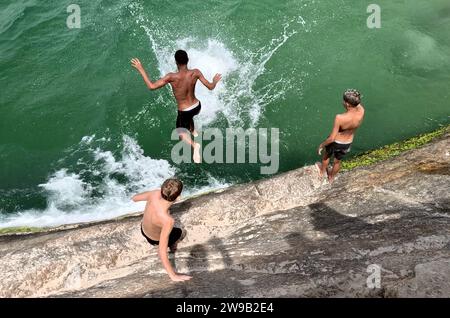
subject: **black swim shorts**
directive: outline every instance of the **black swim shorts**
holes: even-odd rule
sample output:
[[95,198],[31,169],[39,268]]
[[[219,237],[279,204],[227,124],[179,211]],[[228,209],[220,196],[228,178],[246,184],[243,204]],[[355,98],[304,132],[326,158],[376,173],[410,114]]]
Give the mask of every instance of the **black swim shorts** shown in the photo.
[[[168,248],[174,244],[181,238],[182,234],[182,230],[179,228],[174,227],[171,232],[169,236]],[[156,241],[149,238],[144,232],[141,223],[141,233],[151,245],[156,246],[154,245],[159,245],[159,241]]]
[[177,130],[182,129],[186,129],[191,132],[193,132],[194,128],[194,124],[193,117],[199,114],[201,109],[201,104],[199,101],[198,106],[190,110],[186,111],[178,111],[178,114],[176,122],[176,126]]
[[337,160],[342,160],[346,154],[350,152],[351,148],[351,143],[347,144],[342,144],[334,142],[325,147],[328,157],[330,157],[334,156]]

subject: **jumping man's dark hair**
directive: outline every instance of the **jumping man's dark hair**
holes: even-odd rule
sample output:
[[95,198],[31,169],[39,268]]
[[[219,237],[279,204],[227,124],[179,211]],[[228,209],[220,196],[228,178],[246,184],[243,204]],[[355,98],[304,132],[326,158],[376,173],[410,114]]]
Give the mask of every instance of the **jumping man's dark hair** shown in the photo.
[[187,65],[189,60],[187,52],[183,50],[177,50],[175,54],[175,60],[178,65]]

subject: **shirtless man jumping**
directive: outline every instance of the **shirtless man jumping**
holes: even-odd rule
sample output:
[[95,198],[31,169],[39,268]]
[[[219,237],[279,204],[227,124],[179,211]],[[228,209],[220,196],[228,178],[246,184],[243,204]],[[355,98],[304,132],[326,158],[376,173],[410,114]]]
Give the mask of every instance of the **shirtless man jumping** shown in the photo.
[[154,82],[150,80],[139,59],[135,58],[131,60],[132,66],[136,68],[142,76],[147,86],[151,90],[155,90],[163,87],[169,83],[171,86],[178,105],[178,116],[176,122],[177,131],[181,139],[190,145],[194,150],[193,158],[195,163],[201,163],[200,150],[200,145],[191,139],[189,132],[196,138],[197,134],[194,125],[193,117],[199,114],[202,105],[195,95],[195,87],[198,79],[210,90],[213,90],[221,79],[221,74],[216,74],[211,82],[205,79],[200,70],[196,69],[189,70],[187,66],[189,59],[187,53],[182,50],[178,50],[175,54],[175,60],[179,71],[175,73],[169,73],[160,79]]
[[[320,156],[324,147],[326,149],[322,159],[322,163],[315,163],[319,170],[320,178],[327,172],[329,182],[332,183],[340,169],[342,159],[350,150],[356,130],[361,124],[363,120],[365,111],[361,103],[361,94],[356,90],[350,89],[344,92],[343,102],[346,112],[342,114],[338,114],[335,119],[333,129],[329,137],[318,147],[318,153]],[[331,170],[327,169],[330,160],[334,155],[334,162]]]
[[174,226],[174,220],[169,213],[169,209],[182,192],[183,186],[182,182],[177,179],[168,179],[162,185],[161,189],[142,193],[136,195],[131,199],[136,202],[141,201],[147,201],[141,225],[141,233],[152,246],[158,245],[158,253],[163,266],[172,280],[178,282],[189,280],[192,276],[183,275],[176,273],[169,262],[167,251],[169,247],[171,252],[175,252],[177,248],[177,244],[184,239],[186,232],[181,229]]

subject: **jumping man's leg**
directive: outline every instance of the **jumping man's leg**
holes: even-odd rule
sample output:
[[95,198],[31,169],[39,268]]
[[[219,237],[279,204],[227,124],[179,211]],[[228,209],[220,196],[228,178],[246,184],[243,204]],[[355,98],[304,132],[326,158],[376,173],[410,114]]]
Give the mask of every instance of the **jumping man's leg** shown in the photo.
[[194,121],[195,120],[191,119],[190,126],[190,131],[194,137],[197,137],[198,136],[198,132],[195,130],[195,126]]
[[196,143],[190,138],[189,134],[185,131],[186,132],[181,132],[179,135],[182,140],[190,145],[193,149],[194,154],[193,155],[193,159],[195,163],[200,163],[201,159],[200,152],[200,144]]
[[186,130],[185,132],[183,132],[179,133],[179,135],[180,139],[190,145],[194,148],[196,143],[192,140]]

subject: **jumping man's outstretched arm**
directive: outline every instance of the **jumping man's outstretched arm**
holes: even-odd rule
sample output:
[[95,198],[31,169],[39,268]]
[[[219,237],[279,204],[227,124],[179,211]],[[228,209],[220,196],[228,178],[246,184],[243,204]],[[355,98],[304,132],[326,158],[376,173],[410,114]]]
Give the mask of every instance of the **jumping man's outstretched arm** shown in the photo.
[[221,74],[216,74],[213,79],[213,82],[209,82],[204,76],[200,70],[196,69],[195,71],[198,78],[202,83],[204,85],[210,90],[213,90],[221,79],[222,78]]
[[148,76],[139,59],[135,58],[134,57],[131,61],[133,67],[137,69],[140,73],[144,80],[147,86],[150,90],[155,90],[160,88],[164,86],[170,82],[170,76],[169,74],[160,79],[155,82],[152,82]]
[[333,128],[331,133],[327,139],[322,143],[319,146],[318,150],[318,154],[321,155],[322,149],[335,141],[337,135],[339,131],[340,124],[339,115],[337,115],[335,119]]

